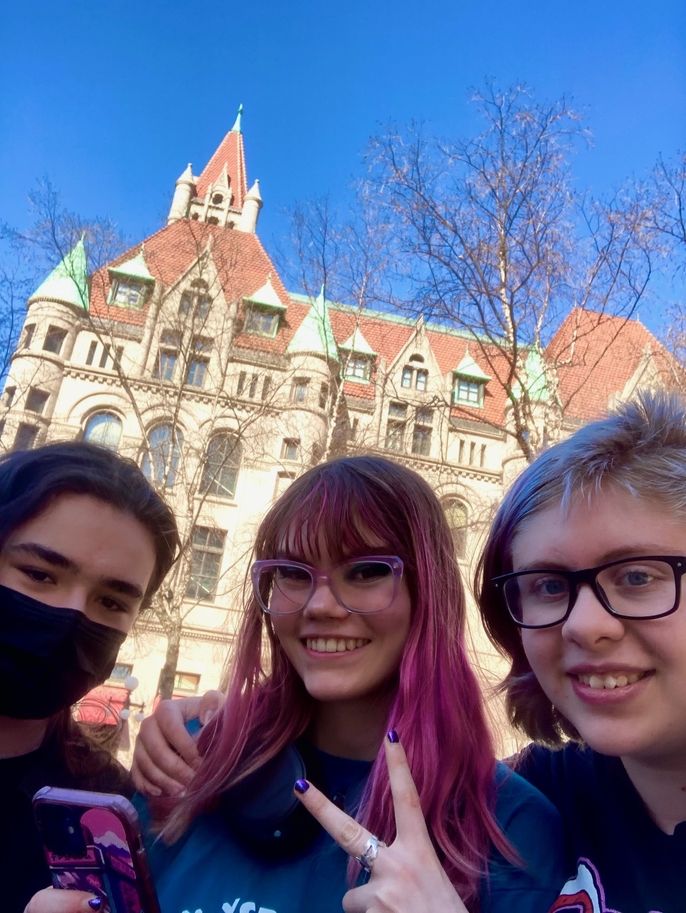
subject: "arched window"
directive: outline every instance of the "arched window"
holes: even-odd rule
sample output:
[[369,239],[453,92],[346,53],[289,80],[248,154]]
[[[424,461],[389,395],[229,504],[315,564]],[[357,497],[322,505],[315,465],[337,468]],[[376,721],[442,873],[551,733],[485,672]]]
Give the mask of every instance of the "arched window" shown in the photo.
[[103,411],[91,415],[86,423],[83,433],[83,439],[92,443],[102,445],[117,452],[122,432],[122,423],[120,418],[112,412]]
[[466,505],[454,497],[444,502],[443,506],[451,532],[457,557],[461,558],[465,557],[466,553],[468,521],[468,511]]
[[213,436],[209,441],[204,460],[200,489],[204,493],[230,498],[234,497],[235,493],[242,455],[240,441],[236,435],[228,433],[221,433]]
[[169,424],[159,424],[148,433],[148,446],[143,455],[141,466],[142,470],[148,479],[155,484],[169,488],[174,485],[181,458],[181,452],[183,444],[183,435],[179,428],[175,429]]

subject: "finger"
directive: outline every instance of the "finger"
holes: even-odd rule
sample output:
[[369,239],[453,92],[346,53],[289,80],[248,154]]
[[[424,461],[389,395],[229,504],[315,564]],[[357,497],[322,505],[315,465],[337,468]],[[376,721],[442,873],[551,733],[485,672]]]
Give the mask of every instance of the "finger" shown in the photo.
[[189,721],[199,719],[202,707],[202,698],[187,698],[161,701],[152,717],[146,718],[150,725],[150,729],[154,731],[153,723],[157,722],[157,728],[169,747],[187,763],[190,767],[195,768],[200,765],[200,757],[194,735],[190,734],[186,726]]
[[384,741],[389,780],[393,800],[397,837],[403,836],[408,837],[422,833],[426,834],[428,839],[428,831],[422,810],[419,796],[409,767],[404,749],[398,740],[397,733],[392,729]]
[[294,791],[301,802],[343,850],[353,856],[359,856],[364,852],[367,842],[372,835],[360,824],[333,803],[313,785],[305,780],[298,780]]
[[220,691],[216,690],[212,690],[205,693],[200,700],[198,715],[203,725],[205,725],[223,704],[224,698],[224,694]]
[[167,769],[172,771],[171,775],[160,768],[160,764],[149,755],[146,745],[141,742],[136,746],[131,767],[131,771],[135,783],[141,778],[151,784],[167,796],[177,796],[186,789],[186,784],[192,780],[194,771],[176,754],[167,763]]
[[86,892],[71,890],[58,890],[51,888],[47,888],[34,895],[25,909],[24,913],[93,913],[99,909],[102,910],[106,907],[100,898],[94,898],[93,894]]

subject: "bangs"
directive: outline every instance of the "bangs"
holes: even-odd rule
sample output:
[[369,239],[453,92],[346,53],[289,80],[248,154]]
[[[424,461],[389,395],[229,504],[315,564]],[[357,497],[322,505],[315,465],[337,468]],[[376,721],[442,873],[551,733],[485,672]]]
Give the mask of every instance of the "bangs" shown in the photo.
[[409,532],[399,528],[402,523],[400,512],[394,510],[389,494],[352,471],[346,471],[340,465],[332,472],[332,466],[324,467],[313,485],[311,478],[306,491],[300,491],[296,480],[264,524],[270,528],[261,544],[265,554],[259,557],[286,557],[307,562],[316,562],[324,554],[333,562],[343,561],[350,557],[379,553],[395,554],[406,559],[409,543]]

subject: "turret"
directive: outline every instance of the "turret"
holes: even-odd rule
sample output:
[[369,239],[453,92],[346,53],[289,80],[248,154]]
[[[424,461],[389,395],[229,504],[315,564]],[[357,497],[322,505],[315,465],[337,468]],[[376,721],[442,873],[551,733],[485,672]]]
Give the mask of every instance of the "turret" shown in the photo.
[[238,226],[239,230],[249,233],[255,233],[260,210],[263,204],[259,187],[259,180],[256,180],[246,195],[244,201],[241,215]]
[[195,181],[190,162],[177,180],[167,222],[170,223],[187,217],[189,213],[190,203],[194,194]]

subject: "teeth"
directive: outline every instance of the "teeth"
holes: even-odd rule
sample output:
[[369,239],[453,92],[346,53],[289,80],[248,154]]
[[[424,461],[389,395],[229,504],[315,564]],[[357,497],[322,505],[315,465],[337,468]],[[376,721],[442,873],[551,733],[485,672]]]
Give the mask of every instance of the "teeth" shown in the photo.
[[642,677],[643,673],[617,673],[604,675],[596,674],[579,674],[577,677],[580,682],[594,689],[602,689],[611,690],[620,687],[624,687],[634,683]]
[[323,638],[309,638],[305,641],[307,649],[317,652],[328,653],[337,653],[351,651],[365,646],[369,641],[364,639],[340,638]]

